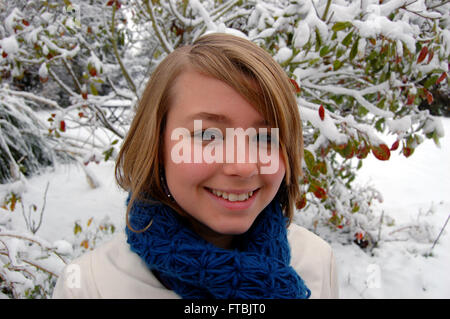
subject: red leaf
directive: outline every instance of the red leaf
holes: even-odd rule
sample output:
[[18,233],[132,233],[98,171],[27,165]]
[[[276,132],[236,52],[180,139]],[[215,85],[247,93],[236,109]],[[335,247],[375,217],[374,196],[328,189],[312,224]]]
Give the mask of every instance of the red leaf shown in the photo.
[[411,156],[414,150],[414,149],[408,147],[404,147],[403,149],[403,153],[405,157],[407,157]]
[[63,119],[60,123],[60,131],[65,132],[66,129],[65,122]]
[[97,71],[95,67],[91,67],[89,70],[90,75],[93,77],[97,76]]
[[315,192],[313,192],[316,197],[320,199],[323,199],[327,197],[327,193],[326,192],[323,188],[319,187],[318,187],[313,191]]
[[294,86],[295,90],[296,93],[300,93],[301,91],[300,87],[299,86],[295,80],[291,78],[289,79],[292,85]]
[[107,2],[107,6],[112,6],[112,5],[114,2],[114,0],[111,0]]
[[323,105],[320,105],[319,110],[319,116],[323,122],[325,115],[325,111]]
[[9,55],[7,53],[3,51],[2,53],[2,57],[5,58]]
[[424,60],[428,53],[428,49],[427,47],[423,47],[420,52],[417,60],[417,63],[421,63]]
[[299,210],[303,209],[306,205],[307,201],[306,200],[306,196],[303,194],[300,199],[296,204],[296,208]]
[[429,50],[428,54],[428,58],[427,63],[428,64],[430,63],[434,55],[434,51],[433,50]]
[[388,160],[389,160],[390,156],[390,151],[387,145],[383,144],[380,144],[380,145],[372,147],[372,152],[374,156],[378,159],[383,161]]
[[88,93],[86,92],[82,92],[82,98],[86,100],[88,99]]
[[409,105],[413,104],[415,99],[415,95],[413,94],[412,94],[408,95],[408,96],[406,104]]
[[424,89],[425,91],[426,96],[428,104],[430,105],[432,104],[434,99],[433,100],[433,96],[428,90]]
[[363,146],[358,148],[356,155],[358,159],[362,159],[366,158],[370,150],[368,146],[366,145]]
[[23,19],[22,22],[25,26],[29,26],[30,24],[27,20]]
[[436,80],[436,84],[438,84],[445,80],[446,76],[447,78],[447,73],[445,72],[443,72],[440,77]]
[[398,149],[399,145],[399,141],[397,139],[392,145],[390,149],[392,151],[394,151]]
[[364,235],[362,232],[358,232],[355,234],[355,238],[360,241],[363,239]]

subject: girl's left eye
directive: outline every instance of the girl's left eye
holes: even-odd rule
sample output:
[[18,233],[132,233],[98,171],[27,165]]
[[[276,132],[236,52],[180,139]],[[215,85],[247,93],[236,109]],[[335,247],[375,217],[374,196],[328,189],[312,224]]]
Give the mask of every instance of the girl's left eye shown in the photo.
[[198,140],[204,141],[208,141],[219,140],[223,139],[223,137],[221,131],[216,129],[207,129],[205,130],[194,132],[194,138]]
[[272,143],[271,135],[266,133],[261,133],[263,134],[259,134],[255,135],[254,140],[259,143],[263,143],[270,144]]

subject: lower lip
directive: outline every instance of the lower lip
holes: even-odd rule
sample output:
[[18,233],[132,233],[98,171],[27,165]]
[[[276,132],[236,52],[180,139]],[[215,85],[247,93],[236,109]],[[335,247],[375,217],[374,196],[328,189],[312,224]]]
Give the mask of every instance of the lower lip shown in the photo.
[[225,199],[221,197],[217,196],[212,193],[207,189],[205,189],[207,193],[208,193],[210,197],[222,206],[230,210],[244,210],[250,208],[254,202],[257,195],[258,195],[259,189],[253,192],[252,196],[246,200],[244,201],[236,201],[232,202]]

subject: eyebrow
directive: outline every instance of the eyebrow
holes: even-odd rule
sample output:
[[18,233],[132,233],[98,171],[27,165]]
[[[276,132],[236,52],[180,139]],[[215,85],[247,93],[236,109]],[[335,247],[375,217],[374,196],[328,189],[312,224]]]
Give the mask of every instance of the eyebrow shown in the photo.
[[[200,112],[191,115],[187,117],[187,121],[192,121],[201,119],[202,120],[206,120],[223,124],[229,124],[233,121],[230,118],[225,115],[221,114],[212,113],[206,112]],[[266,126],[268,125],[267,121],[263,119],[264,120],[256,121],[253,126],[259,127],[260,126]]]

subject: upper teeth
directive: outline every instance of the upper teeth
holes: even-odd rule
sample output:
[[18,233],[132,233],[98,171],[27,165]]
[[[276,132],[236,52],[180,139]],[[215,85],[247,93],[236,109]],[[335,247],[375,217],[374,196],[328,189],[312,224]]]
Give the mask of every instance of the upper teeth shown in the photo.
[[236,194],[234,193],[229,193],[217,190],[211,189],[211,192],[217,196],[218,196],[233,202],[234,201],[244,201],[246,200],[253,195],[253,191],[251,191],[247,193]]

